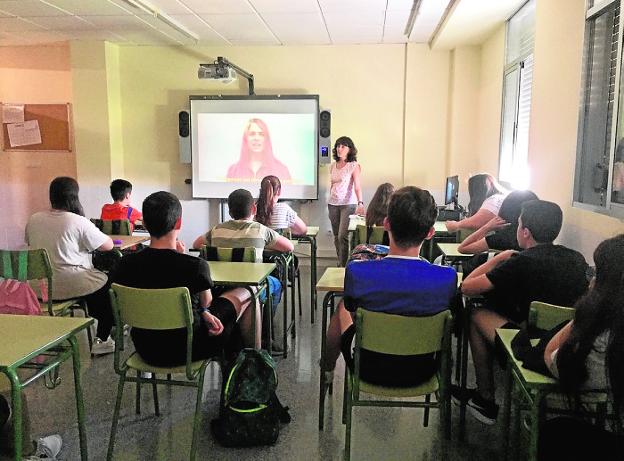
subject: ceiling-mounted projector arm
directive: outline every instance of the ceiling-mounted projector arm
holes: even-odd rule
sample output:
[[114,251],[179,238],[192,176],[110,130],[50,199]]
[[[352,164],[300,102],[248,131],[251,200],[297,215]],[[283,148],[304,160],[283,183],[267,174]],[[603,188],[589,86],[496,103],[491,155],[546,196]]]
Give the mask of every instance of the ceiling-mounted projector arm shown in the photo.
[[254,79],[253,75],[223,57],[219,57],[211,64],[200,64],[200,68],[198,74],[199,78],[220,79],[225,79],[229,75],[228,70],[230,69],[241,75],[248,80],[249,95],[255,95],[254,84]]

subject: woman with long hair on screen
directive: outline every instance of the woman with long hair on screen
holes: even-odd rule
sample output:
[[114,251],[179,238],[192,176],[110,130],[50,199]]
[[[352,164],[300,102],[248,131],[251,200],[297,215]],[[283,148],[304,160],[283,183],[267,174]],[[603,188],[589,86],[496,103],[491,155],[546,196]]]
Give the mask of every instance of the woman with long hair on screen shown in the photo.
[[274,175],[279,177],[283,180],[290,180],[291,176],[288,167],[281,162],[274,156],[273,151],[271,137],[267,126],[265,122],[258,118],[252,118],[247,123],[243,134],[239,160],[228,168],[226,178],[232,180],[241,180],[258,179],[268,175]]
[[468,181],[468,188],[470,200],[468,206],[468,217],[459,221],[445,221],[446,226],[449,231],[455,231],[461,229],[467,229],[474,230],[478,229],[487,223],[493,218],[497,216],[502,203],[508,193],[491,174],[484,173],[471,176]]
[[328,206],[329,218],[331,223],[335,246],[340,266],[345,266],[349,257],[348,236],[349,216],[355,213],[364,215],[364,203],[362,199],[362,192],[360,182],[361,167],[357,161],[357,149],[350,137],[343,136],[338,138],[332,151],[335,162],[331,165],[330,172],[331,185]]
[[258,199],[256,203],[257,210],[255,220],[260,223],[275,230],[290,229],[294,235],[304,235],[307,230],[307,226],[289,205],[283,202],[278,202],[281,192],[281,183],[278,177],[271,175],[262,178]]

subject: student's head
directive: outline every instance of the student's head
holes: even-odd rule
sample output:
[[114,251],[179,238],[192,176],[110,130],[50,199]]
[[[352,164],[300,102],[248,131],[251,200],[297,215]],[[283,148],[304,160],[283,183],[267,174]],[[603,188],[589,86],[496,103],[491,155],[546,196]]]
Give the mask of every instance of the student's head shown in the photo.
[[132,191],[132,185],[129,181],[122,179],[116,179],[111,182],[110,187],[110,192],[112,197],[115,202],[120,202],[124,200]]
[[358,151],[353,142],[351,138],[346,136],[343,136],[336,139],[334,148],[332,149],[334,161],[339,161],[342,157],[347,162],[357,161],[357,155]]
[[469,202],[468,207],[469,216],[474,215],[480,208],[485,200],[490,196],[501,193],[505,193],[504,189],[491,174],[484,173],[471,176],[468,181]]
[[388,206],[392,195],[394,191],[394,186],[389,183],[382,183],[377,189],[370,203],[366,212],[366,226],[381,225],[383,224],[383,220],[387,215]]
[[517,224],[521,211],[523,203],[532,200],[537,200],[538,198],[536,194],[531,191],[525,190],[514,191],[509,194],[502,203],[499,211],[498,216],[515,227]]
[[562,209],[555,203],[542,200],[532,200],[523,203],[520,216],[518,221],[517,234],[518,243],[522,248],[526,248],[531,238],[537,243],[552,243],[558,235],[562,226]]
[[75,179],[68,177],[57,177],[50,183],[49,192],[49,197],[51,205],[53,209],[71,212],[84,217],[84,211],[79,199],[79,185]]
[[392,196],[388,207],[387,226],[395,245],[402,248],[406,248],[418,246],[427,238],[431,235],[431,230],[437,217],[437,207],[434,198],[428,191],[412,186],[406,186],[394,192]]
[[[604,241],[600,243],[594,252],[593,256],[595,267],[594,289],[609,294],[624,293],[624,233]],[[624,304],[620,307],[624,310]]]
[[229,213],[232,218],[236,220],[248,218],[254,214],[255,208],[254,200],[250,192],[244,189],[237,189],[228,196],[228,203]]
[[181,225],[182,208],[179,200],[174,194],[164,191],[160,191],[151,194],[144,200],[142,205],[143,221],[144,225],[147,229],[152,237],[157,238],[161,238],[170,232],[175,229],[179,229]]
[[255,220],[265,225],[269,226],[274,205],[277,201],[278,198],[281,193],[281,184],[279,178],[276,176],[270,175],[262,178],[258,199],[256,204],[257,212],[256,210]]

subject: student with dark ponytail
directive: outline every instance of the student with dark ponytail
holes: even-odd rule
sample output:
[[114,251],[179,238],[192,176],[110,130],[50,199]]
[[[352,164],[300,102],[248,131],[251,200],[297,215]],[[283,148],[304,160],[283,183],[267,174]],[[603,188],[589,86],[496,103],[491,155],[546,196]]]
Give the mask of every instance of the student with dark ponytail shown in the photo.
[[583,415],[580,400],[580,392],[584,390],[607,390],[615,416],[612,424],[607,424],[607,430],[596,427],[581,419],[557,418],[546,423],[540,436],[540,459],[621,459],[624,448],[624,436],[622,424],[624,412],[624,233],[602,242],[593,253],[596,266],[596,274],[588,292],[576,304],[575,319],[567,324],[548,344],[545,350],[544,359],[551,372],[559,378],[562,389],[570,395],[577,414]]
[[270,175],[262,178],[259,196],[256,205],[257,210],[255,218],[256,221],[274,230],[285,229],[290,229],[294,235],[302,235],[306,233],[307,229],[306,225],[292,208],[288,204],[278,201],[281,194],[281,182],[277,176]]

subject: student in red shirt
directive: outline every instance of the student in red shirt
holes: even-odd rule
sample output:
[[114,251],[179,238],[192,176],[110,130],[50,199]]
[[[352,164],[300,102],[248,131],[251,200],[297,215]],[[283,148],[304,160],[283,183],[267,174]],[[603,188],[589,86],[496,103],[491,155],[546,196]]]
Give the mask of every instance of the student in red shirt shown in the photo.
[[102,207],[101,214],[101,220],[117,220],[128,219],[132,230],[137,221],[142,221],[142,215],[140,211],[130,206],[130,199],[132,191],[132,185],[130,182],[123,179],[115,179],[110,185],[110,190],[114,203],[110,204],[106,204]]

